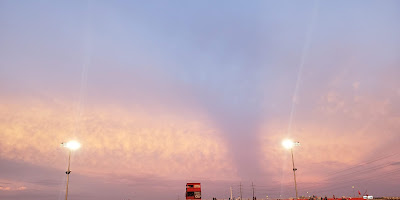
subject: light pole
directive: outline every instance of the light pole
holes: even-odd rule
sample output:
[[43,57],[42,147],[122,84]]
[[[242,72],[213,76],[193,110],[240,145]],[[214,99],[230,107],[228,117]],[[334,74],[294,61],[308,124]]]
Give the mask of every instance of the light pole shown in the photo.
[[67,148],[69,149],[68,158],[68,167],[66,172],[67,178],[66,191],[65,200],[67,200],[68,194],[69,175],[71,173],[70,169],[70,165],[71,151],[75,150],[80,148],[81,144],[75,141],[71,141],[66,143],[61,143],[62,146]]
[[287,139],[282,142],[282,146],[287,149],[290,149],[291,151],[292,162],[293,168],[294,177],[295,189],[296,195],[296,199],[298,199],[298,195],[296,179],[296,175],[297,167],[296,169],[294,163],[293,148],[294,146],[298,146],[301,144],[298,142],[294,142],[291,140]]

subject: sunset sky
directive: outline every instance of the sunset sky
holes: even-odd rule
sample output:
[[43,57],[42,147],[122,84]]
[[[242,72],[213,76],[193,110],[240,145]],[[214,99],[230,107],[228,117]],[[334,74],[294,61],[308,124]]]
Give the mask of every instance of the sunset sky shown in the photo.
[[0,200],[45,200],[64,199],[65,193],[68,150],[59,144],[71,140],[78,140],[83,146],[72,153],[69,192],[69,199],[96,200],[127,200],[184,199],[186,182],[202,182],[202,198],[228,198],[231,186],[236,197],[242,184],[243,197],[251,198],[253,182],[257,199],[295,197],[290,149],[284,149],[280,142],[287,137],[302,144],[293,148],[299,195],[346,196],[361,193],[376,196],[400,196],[400,1],[197,1],[24,1],[0,0]]

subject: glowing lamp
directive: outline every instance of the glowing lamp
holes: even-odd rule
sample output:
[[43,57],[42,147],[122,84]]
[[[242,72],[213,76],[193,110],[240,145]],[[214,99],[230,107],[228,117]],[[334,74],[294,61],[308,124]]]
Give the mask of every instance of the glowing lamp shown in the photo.
[[71,150],[75,150],[80,148],[81,144],[79,142],[75,141],[69,141],[71,142],[63,143],[63,146]]
[[293,147],[295,144],[292,140],[288,139],[286,139],[282,141],[282,146],[287,149],[289,149],[293,148]]

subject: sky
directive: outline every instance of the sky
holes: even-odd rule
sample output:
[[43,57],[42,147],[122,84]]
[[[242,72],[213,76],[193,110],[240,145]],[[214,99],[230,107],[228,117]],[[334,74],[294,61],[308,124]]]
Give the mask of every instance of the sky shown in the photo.
[[183,199],[186,182],[202,182],[202,199],[228,198],[232,187],[233,196],[238,197],[241,188],[244,198],[251,198],[253,188],[258,199],[273,198],[289,198],[295,196],[291,152],[281,146],[282,140],[288,138],[300,142],[293,150],[299,196],[354,196],[358,193],[376,196],[399,196],[400,162],[400,1],[395,1],[103,1],[21,1],[1,0],[0,8],[0,200],[45,200],[64,199],[69,151],[59,144],[75,139],[81,143],[81,148],[72,152],[69,199],[101,200],[112,199],[128,200]]

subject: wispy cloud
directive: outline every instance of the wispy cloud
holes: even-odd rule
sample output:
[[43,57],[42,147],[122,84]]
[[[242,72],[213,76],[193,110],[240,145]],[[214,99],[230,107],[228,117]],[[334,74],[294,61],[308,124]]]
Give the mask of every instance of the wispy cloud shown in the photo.
[[26,185],[23,182],[11,180],[5,180],[0,178],[0,180],[4,181],[8,181],[7,182],[3,182],[0,186],[0,191],[10,191],[8,192],[17,191],[21,191],[26,190],[28,189]]

